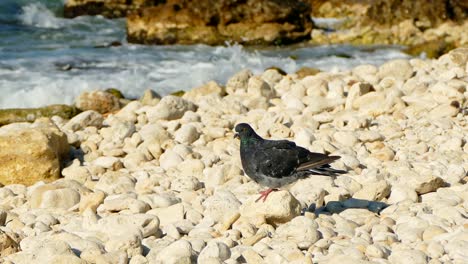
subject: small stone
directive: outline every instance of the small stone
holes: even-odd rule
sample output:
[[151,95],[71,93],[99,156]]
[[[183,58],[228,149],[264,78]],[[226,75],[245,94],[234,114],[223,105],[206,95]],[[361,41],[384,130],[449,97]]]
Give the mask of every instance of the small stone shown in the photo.
[[152,214],[158,216],[160,223],[161,226],[163,226],[180,221],[184,219],[184,206],[180,203],[173,205],[166,208],[161,208],[153,209],[147,212],[147,214]]
[[5,232],[0,230],[0,257],[3,258],[7,256],[15,253],[21,250],[19,244],[6,233]]
[[88,110],[81,113],[75,116],[66,123],[63,128],[64,130],[68,130],[75,131],[82,130],[87,127],[89,126],[93,126],[99,128],[102,126],[103,120],[104,120],[102,115],[101,114],[97,112],[92,110]]
[[163,169],[168,170],[171,168],[177,167],[183,160],[183,158],[178,154],[172,150],[168,150],[161,154],[161,155],[159,159],[160,165]]
[[233,216],[238,214],[241,203],[230,191],[218,190],[215,194],[204,201],[203,204],[205,210],[203,214],[210,217],[215,221],[220,223],[224,222]]
[[372,200],[370,201],[377,200],[381,200],[387,197],[390,193],[391,187],[385,180],[380,180],[382,181],[374,182],[370,182],[365,184],[362,189],[357,192],[353,195],[353,198],[359,199]]
[[101,176],[98,181],[94,187],[96,190],[100,190],[107,194],[111,194],[126,193],[135,190],[135,180],[127,175],[119,172],[109,171]]
[[252,249],[249,248],[243,251],[242,252],[242,256],[246,261],[247,263],[256,264],[260,264],[264,263],[264,261],[262,257],[255,251]]
[[406,186],[408,186],[413,189],[419,194],[423,194],[435,191],[439,188],[443,186],[445,184],[443,180],[439,177],[433,175],[423,174],[425,175],[418,174],[417,177],[410,177],[407,179]]
[[191,176],[187,176],[183,177],[177,177],[172,180],[170,189],[178,192],[185,191],[195,191],[201,188],[203,186],[202,185],[199,180],[195,177]]
[[333,136],[335,140],[339,143],[344,146],[348,146],[350,147],[354,146],[357,142],[358,141],[356,136],[355,133],[351,132],[336,132]]
[[197,131],[196,127],[190,124],[183,124],[182,127],[175,132],[175,140],[180,143],[186,144],[190,144],[197,140],[201,134]]
[[192,251],[192,247],[189,241],[183,240],[178,240],[158,252],[156,258],[156,263],[179,264],[191,264]]
[[427,248],[427,255],[434,259],[436,258],[440,258],[445,252],[443,247],[439,242],[431,241],[430,243],[429,241]]
[[121,107],[118,96],[117,97],[111,93],[104,91],[91,91],[89,92],[84,92],[77,98],[75,103],[76,107],[82,110],[82,111],[91,110],[98,112],[102,114],[116,111],[120,109]]
[[432,109],[428,114],[428,116],[434,119],[441,118],[447,118],[456,116],[459,112],[460,110],[456,107],[455,107],[451,104],[442,104]]
[[144,213],[150,209],[150,206],[146,203],[137,199],[129,197],[123,197],[121,198],[113,198],[105,199],[103,205],[99,207],[98,211],[101,212],[118,212],[122,211],[127,210],[132,213]]
[[413,74],[413,69],[411,65],[408,60],[399,59],[395,59],[385,63],[379,67],[378,76],[381,78],[388,77],[392,77],[396,79],[406,80],[410,78]]
[[196,106],[192,103],[182,98],[175,96],[169,95],[162,98],[160,102],[155,106],[148,109],[147,111],[148,121],[154,123],[160,120],[173,120],[181,118],[186,111],[196,111]]
[[271,193],[268,197],[265,202],[254,202],[259,197],[252,197],[242,204],[240,208],[240,212],[241,216],[248,218],[258,219],[260,217],[265,219],[267,223],[270,223],[274,225],[287,222],[300,214],[301,210],[300,204],[289,192],[285,191],[277,191]]
[[241,92],[246,92],[246,88],[248,87],[248,82],[253,73],[249,70],[246,69],[239,72],[234,75],[227,81],[226,86],[226,92],[229,94],[233,94]]
[[366,247],[366,251],[365,252],[366,256],[374,258],[378,258],[381,259],[387,257],[383,250],[382,251],[382,247],[377,245],[370,245]]
[[268,83],[264,81],[261,77],[257,76],[252,76],[251,78],[250,76],[247,86],[247,94],[256,97],[261,97],[259,96],[265,97],[269,100],[274,94],[274,92]]
[[440,227],[435,225],[431,225],[424,230],[423,235],[423,241],[427,241],[431,240],[435,237],[442,234],[446,233],[448,232],[444,229]]
[[277,237],[285,240],[292,241],[296,243],[302,243],[307,242],[310,246],[321,238],[318,231],[318,224],[313,220],[304,216],[298,216],[293,219],[289,222],[280,226],[276,229],[276,233]]
[[226,244],[220,242],[216,242],[212,241],[214,242],[209,242],[205,248],[201,251],[197,259],[198,263],[206,263],[211,259],[216,259],[222,261],[226,260],[231,256],[231,252],[229,248]]
[[368,142],[381,141],[384,139],[383,137],[379,132],[375,131],[370,131],[362,131],[358,133],[358,137],[361,142]]
[[119,158],[113,157],[108,157],[102,156],[104,157],[99,157],[93,161],[93,164],[107,169],[117,170],[123,168],[123,165]]
[[350,89],[347,96],[345,105],[345,109],[349,110],[353,108],[353,103],[355,99],[362,95],[367,93],[371,90],[372,86],[370,85],[371,84],[358,82],[358,83],[353,84]]
[[391,254],[388,259],[391,263],[400,264],[409,263],[406,261],[411,260],[411,263],[418,264],[423,264],[427,263],[428,259],[426,255],[422,251],[418,250],[403,249],[397,250],[392,250]]
[[390,197],[388,198],[388,202],[392,204],[394,204],[402,201],[409,200],[413,202],[417,202],[418,200],[418,194],[410,187],[403,185],[393,185],[391,189]]
[[185,94],[181,97],[187,100],[191,100],[194,101],[198,100],[203,96],[213,94],[221,96],[224,94],[224,89],[220,86],[214,81],[209,81],[208,83],[204,84],[201,86],[193,88],[190,90],[185,92]]
[[80,202],[80,194],[76,191],[70,188],[60,188],[56,186],[50,185],[44,185],[37,188],[32,192],[31,197],[31,208],[57,208],[68,209],[72,207]]
[[97,207],[104,201],[105,196],[104,192],[97,190],[95,192],[89,193],[81,197],[81,200],[79,206],[79,212],[83,212],[89,209],[94,212],[96,212]]

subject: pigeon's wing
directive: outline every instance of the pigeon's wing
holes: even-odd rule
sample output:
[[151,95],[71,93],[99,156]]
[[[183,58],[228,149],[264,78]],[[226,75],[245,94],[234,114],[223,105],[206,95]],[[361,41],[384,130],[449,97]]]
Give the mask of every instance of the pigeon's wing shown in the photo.
[[295,143],[291,141],[285,140],[263,140],[261,143],[261,148],[266,149],[292,149],[297,147]]
[[307,161],[302,161],[297,169],[298,171],[303,170],[307,170],[319,167],[331,163],[336,160],[340,158],[339,156],[329,156],[325,154],[317,153],[310,153],[307,157]]
[[254,158],[257,162],[256,167],[256,172],[275,178],[281,178],[289,176],[294,173],[303,159],[308,155],[309,151],[301,147],[297,147],[295,143],[290,141],[284,140],[272,141],[274,140],[265,140],[257,146],[254,154]]
[[282,178],[291,176],[298,172],[331,176],[331,175],[347,173],[344,171],[332,169],[328,164],[340,158],[339,156],[331,156],[319,153],[313,153],[304,148],[298,146],[293,142],[285,140],[280,140],[276,141],[270,140],[264,140],[257,149],[255,156],[259,162],[256,167],[256,172],[276,178]]

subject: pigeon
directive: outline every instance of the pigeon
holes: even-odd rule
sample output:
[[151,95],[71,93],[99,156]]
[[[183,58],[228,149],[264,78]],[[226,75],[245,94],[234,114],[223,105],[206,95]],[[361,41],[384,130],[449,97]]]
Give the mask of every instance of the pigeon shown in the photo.
[[339,156],[332,156],[320,153],[314,153],[302,147],[296,145],[294,142],[286,140],[267,140],[257,135],[250,125],[245,123],[236,124],[235,131],[235,137],[240,139],[240,154],[242,166],[245,173],[254,181],[263,186],[268,186],[267,190],[260,192],[261,196],[255,201],[258,201],[263,198],[263,203],[270,193],[278,190],[279,187],[285,186],[313,174],[319,175],[334,176],[345,173],[346,171],[331,168],[329,164],[340,158]]

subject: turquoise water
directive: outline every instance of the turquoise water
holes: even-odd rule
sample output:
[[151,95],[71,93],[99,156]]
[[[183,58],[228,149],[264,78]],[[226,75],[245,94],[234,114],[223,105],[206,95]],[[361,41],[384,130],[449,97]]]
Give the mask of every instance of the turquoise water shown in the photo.
[[[179,90],[187,90],[211,80],[224,84],[229,77],[243,68],[249,68],[256,74],[271,66],[277,66],[288,72],[293,72],[304,66],[315,67],[324,70],[338,71],[348,69],[360,64],[368,63],[378,65],[390,59],[408,57],[395,47],[378,47],[326,46],[313,47],[301,45],[257,50],[236,45],[212,47],[203,45],[183,46],[145,46],[126,43],[125,19],[110,20],[100,17],[80,17],[73,19],[65,19],[61,17],[63,2],[48,0],[0,0],[0,108],[19,107],[34,107],[57,103],[72,103],[75,97],[84,90],[118,88],[128,97],[139,97],[145,89],[150,88],[163,94]],[[108,46],[115,41],[122,43],[122,46]]]

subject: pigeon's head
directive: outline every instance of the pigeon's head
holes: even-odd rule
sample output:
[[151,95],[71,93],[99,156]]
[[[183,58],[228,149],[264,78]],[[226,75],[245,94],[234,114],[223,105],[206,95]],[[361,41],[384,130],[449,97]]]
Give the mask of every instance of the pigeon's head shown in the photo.
[[252,128],[249,124],[243,123],[239,123],[241,124],[237,124],[235,128],[236,133],[235,136],[237,138],[250,138],[256,135],[255,131]]

